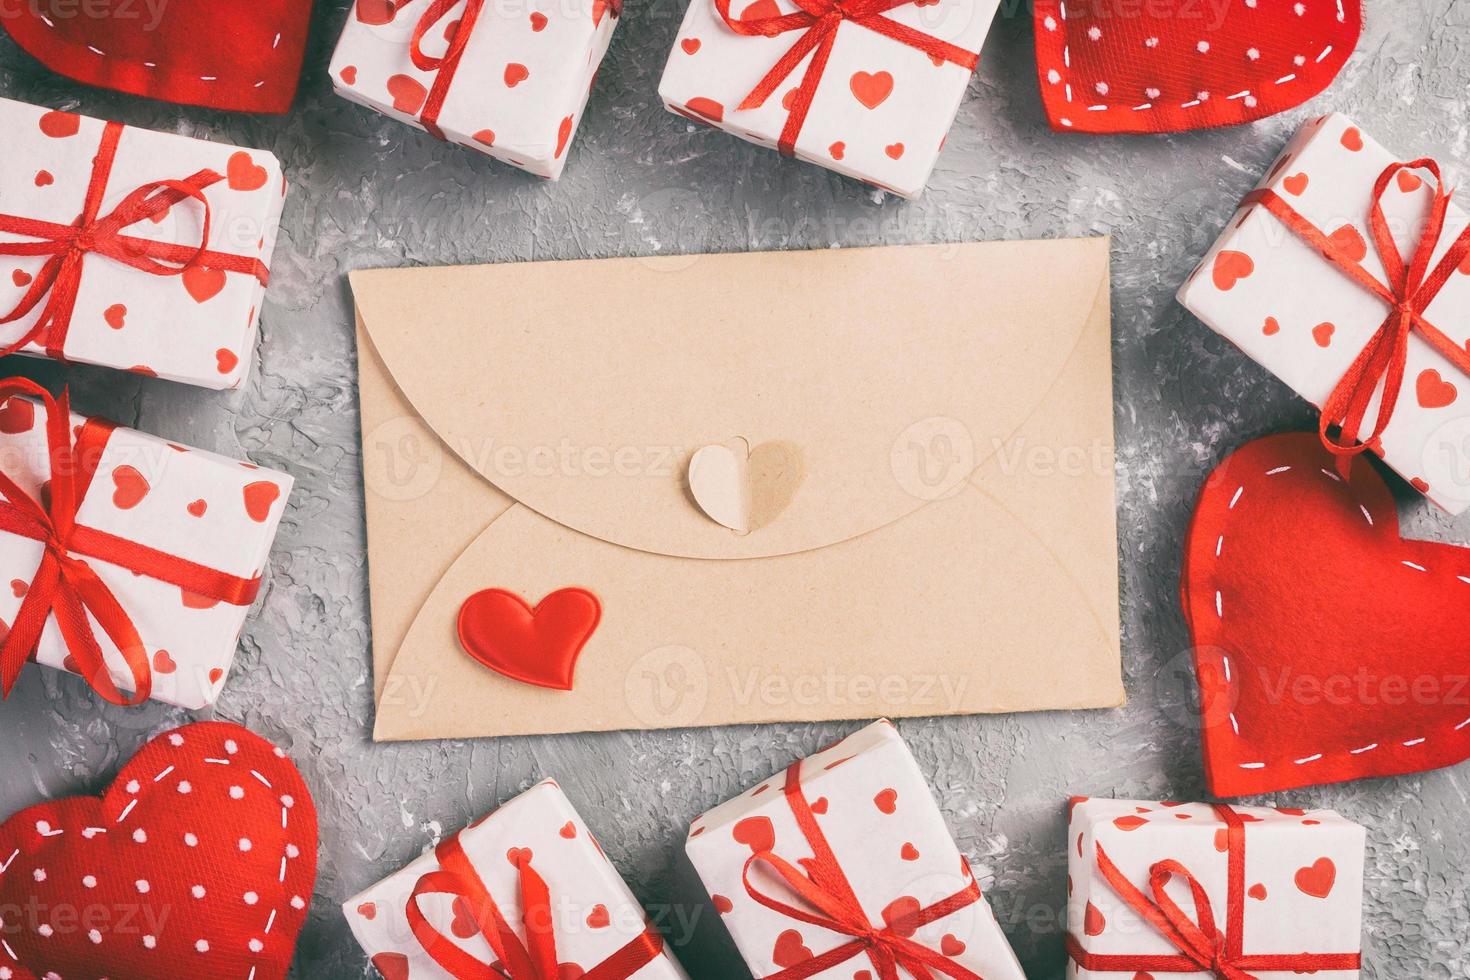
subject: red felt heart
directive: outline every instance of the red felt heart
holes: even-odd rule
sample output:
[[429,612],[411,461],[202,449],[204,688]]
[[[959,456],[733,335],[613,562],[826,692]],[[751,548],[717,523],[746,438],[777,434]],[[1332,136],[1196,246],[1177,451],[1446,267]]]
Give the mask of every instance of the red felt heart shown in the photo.
[[591,592],[578,588],[567,588],[549,594],[533,609],[520,595],[500,589],[488,589],[470,596],[461,607],[458,619],[458,634],[462,647],[476,660],[506,677],[528,684],[560,690],[572,690],[577,659],[601,618],[600,603]]
[[1466,704],[1463,640],[1470,632],[1470,549],[1401,538],[1393,494],[1373,465],[1360,460],[1345,482],[1316,434],[1286,434],[1255,441],[1232,455],[1206,483],[1189,534],[1182,585],[1183,604],[1194,638],[1207,778],[1214,794],[1227,797],[1274,792],[1310,785],[1430,770],[1470,759],[1470,708]]
[[0,17],[0,22],[19,45],[56,73],[88,84],[177,103],[252,113],[285,113],[290,109],[298,84],[312,9],[310,0],[256,0],[250,3],[218,3],[112,4],[104,15],[78,16],[77,9],[57,0],[19,4],[10,16]]
[[9,856],[0,879],[0,907],[40,910],[34,915],[8,918],[0,964],[22,975],[97,976],[100,968],[113,980],[145,980],[164,976],[285,978],[316,877],[317,821],[312,799],[299,773],[278,749],[243,728],[229,723],[204,721],[155,738],[130,761],[102,797],[77,797],[44,803],[17,814],[0,827],[0,853]]
[[1163,132],[1241,124],[1292,109],[1321,92],[1335,78],[1357,45],[1362,23],[1360,0],[1297,3],[1235,2],[1202,7],[1181,2],[1135,4],[1129,16],[1120,16],[1114,0],[1036,0],[1034,6],[1036,59],[1044,105],[1051,125],[1058,130],[1094,133]]

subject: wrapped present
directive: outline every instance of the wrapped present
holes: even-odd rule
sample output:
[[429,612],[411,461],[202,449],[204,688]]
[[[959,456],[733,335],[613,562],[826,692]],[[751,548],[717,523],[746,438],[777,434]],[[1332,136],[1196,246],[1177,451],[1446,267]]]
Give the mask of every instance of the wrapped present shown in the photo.
[[357,0],[332,59],[331,74],[337,92],[343,97],[420,128],[439,138],[472,148],[543,178],[557,179],[621,14],[621,0],[580,0],[568,5],[477,0]]
[[1073,802],[1070,824],[1068,926],[1069,976],[1075,980],[1130,980],[1149,974],[1237,980],[1287,980],[1305,973],[1323,980],[1352,980],[1359,976],[1365,829],[1332,812],[1209,805],[1086,799]]
[[1259,186],[1247,196],[1222,236],[1178,294],[1182,304],[1321,409],[1322,439],[1343,463],[1370,450],[1442,507],[1458,515],[1470,504],[1470,217],[1451,204],[1437,164],[1428,158],[1403,164],[1345,116],[1336,113],[1307,123],[1294,137]]
[[874,724],[701,816],[693,825],[685,848],[754,976],[768,980],[848,980],[865,975],[890,980],[902,975],[953,980],[1023,980],[1024,974],[981,892],[968,864],[951,837],[921,772],[893,725],[885,720]]
[[131,127],[0,99],[0,128],[10,133],[0,170],[0,355],[16,352],[118,368],[215,389],[236,388],[248,375],[286,187],[279,163],[272,154]]
[[28,660],[81,674],[107,701],[134,705],[150,698],[195,710],[214,703],[223,688],[249,608],[260,588],[262,572],[293,481],[289,476],[71,413],[65,391],[58,399],[24,378],[0,381],[0,580],[10,584],[0,591],[0,692],[8,695]]
[[343,905],[355,937],[386,980],[445,978],[464,980],[503,977],[513,980],[556,980],[573,977],[602,980],[687,980],[686,975],[645,917],[643,910],[556,783],[545,780]]
[[783,153],[865,181],[905,197],[917,197],[926,185],[957,112],[998,5],[998,0],[801,0],[742,0],[738,13],[731,10],[731,0],[692,0],[662,78],[660,94],[669,110]]

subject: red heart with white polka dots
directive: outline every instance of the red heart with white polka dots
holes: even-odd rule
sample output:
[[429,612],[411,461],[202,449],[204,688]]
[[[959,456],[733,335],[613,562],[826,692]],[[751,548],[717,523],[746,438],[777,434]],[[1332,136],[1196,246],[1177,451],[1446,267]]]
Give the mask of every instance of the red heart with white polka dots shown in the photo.
[[1279,792],[1297,787],[1424,771],[1470,759],[1470,692],[1463,645],[1470,626],[1470,549],[1402,538],[1393,494],[1371,462],[1358,460],[1345,481],[1315,432],[1261,438],[1236,452],[1207,480],[1190,532],[1184,564],[1183,603],[1194,638],[1206,772],[1212,793],[1225,797]]
[[70,978],[105,974],[112,980],[155,980],[159,977],[285,978],[305,919],[316,876],[317,819],[312,799],[298,771],[279,749],[236,724],[204,721],[155,738],[130,761],[102,797],[78,797],[37,804],[0,825],[0,912],[7,917],[0,935],[0,974],[24,980],[53,974]]
[[1154,3],[1137,5],[1131,16],[1119,16],[1114,0],[1035,0],[1035,51],[1044,105],[1052,126],[1058,130],[1094,133],[1165,132],[1241,124],[1292,109],[1321,92],[1333,81],[1357,45],[1362,23],[1360,0],[1234,0],[1227,4]]

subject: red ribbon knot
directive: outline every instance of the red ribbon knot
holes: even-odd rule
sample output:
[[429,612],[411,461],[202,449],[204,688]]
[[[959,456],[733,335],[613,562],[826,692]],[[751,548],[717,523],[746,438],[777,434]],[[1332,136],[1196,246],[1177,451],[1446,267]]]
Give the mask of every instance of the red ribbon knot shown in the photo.
[[[550,888],[523,853],[517,859],[524,940],[514,930],[491,895],[456,835],[435,847],[440,868],[420,876],[408,900],[405,912],[412,932],[427,954],[456,980],[559,980],[559,965]],[[497,960],[489,966],[463,949],[429,922],[420,905],[421,898],[435,894],[452,896],[469,913]],[[626,980],[663,953],[663,938],[650,926],[607,959],[583,973],[580,980]]]
[[[865,954],[882,980],[900,980],[900,966],[915,980],[934,980],[941,976],[956,980],[985,980],[949,956],[911,938],[919,928],[952,915],[982,900],[979,888],[975,881],[951,896],[886,923],[884,927],[873,926],[815,818],[801,788],[800,761],[786,771],[784,795],[814,855],[797,866],[768,850],[757,851],[745,864],[741,878],[748,894],[759,904],[794,920],[847,936],[853,939],[810,959],[767,976],[762,980],[805,980]],[[750,874],[757,865],[768,866],[804,908],[767,895],[757,887]]]
[[[92,558],[168,583],[194,594],[235,605],[250,605],[259,590],[260,578],[244,579],[203,566],[78,523],[76,518],[115,426],[91,418],[74,434],[67,391],[56,398],[27,378],[0,380],[0,406],[17,396],[36,398],[44,407],[50,479],[37,500],[26,494],[10,475],[0,470],[0,531],[42,542],[43,555],[0,651],[0,697],[8,697],[26,663],[33,658],[47,620],[53,616],[78,673],[104,698],[114,704],[133,706],[150,698],[153,680],[147,653],[131,617],[85,558]],[[92,621],[116,647],[133,679],[132,696],[125,696],[113,680]]]
[[[192,266],[251,275],[264,285],[269,281],[268,271],[260,260],[209,250],[212,211],[203,191],[225,178],[206,168],[183,180],[166,179],[147,183],[128,193],[112,212],[102,216],[101,208],[125,126],[111,121],[105,125],[80,216],[70,225],[0,213],[0,233],[19,235],[32,241],[0,242],[0,255],[49,257],[13,309],[0,318],[0,326],[19,321],[41,306],[35,322],[19,339],[0,350],[0,356],[11,354],[34,342],[42,343],[51,358],[65,361],[64,346],[76,305],[86,256],[97,254],[154,277],[181,276]],[[191,198],[204,208],[200,242],[196,247],[127,236],[124,230],[146,219],[160,217],[175,205]]]
[[[1244,953],[1246,883],[1245,872],[1246,837],[1244,820],[1233,808],[1219,803],[1212,808],[1226,826],[1228,869],[1225,927],[1218,926],[1210,898],[1200,881],[1181,861],[1164,859],[1150,866],[1148,894],[1131,882],[1098,842],[1095,849],[1097,868],[1111,890],[1144,921],[1178,950],[1178,954],[1119,955],[1090,953],[1074,933],[1066,936],[1068,955],[1079,968],[1100,973],[1209,973],[1219,980],[1257,980],[1257,972],[1313,972],[1357,970],[1361,968],[1361,954],[1316,954],[1248,955]],[[1175,877],[1187,884],[1196,914],[1191,918],[1166,890]]]
[[[1261,205],[1343,273],[1388,304],[1390,311],[1323,405],[1319,425],[1323,444],[1339,458],[1339,469],[1345,473],[1354,458],[1367,450],[1377,450],[1398,404],[1404,383],[1409,338],[1416,334],[1462,373],[1470,378],[1470,353],[1426,319],[1425,312],[1470,254],[1470,225],[1461,233],[1437,264],[1432,261],[1443,235],[1452,195],[1445,187],[1438,162],[1429,158],[1389,165],[1377,178],[1368,219],[1373,242],[1390,283],[1379,282],[1344,245],[1323,233],[1273,190],[1260,188],[1246,196],[1242,206]],[[1400,173],[1422,170],[1432,175],[1433,196],[1425,226],[1411,258],[1406,262],[1393,236],[1383,208],[1384,195]],[[1372,429],[1365,439],[1361,431],[1373,399],[1381,390],[1381,399]],[[1340,430],[1335,438],[1329,430],[1335,425]]]
[[713,0],[720,17],[737,35],[773,37],[792,31],[804,32],[737,108],[741,110],[758,109],[810,54],[812,58],[795,93],[777,146],[783,155],[791,156],[819,88],[842,24],[848,22],[924,52],[937,61],[953,63],[973,72],[979,55],[885,16],[889,11],[925,0],[794,0],[800,11],[745,19],[731,15],[731,0]]

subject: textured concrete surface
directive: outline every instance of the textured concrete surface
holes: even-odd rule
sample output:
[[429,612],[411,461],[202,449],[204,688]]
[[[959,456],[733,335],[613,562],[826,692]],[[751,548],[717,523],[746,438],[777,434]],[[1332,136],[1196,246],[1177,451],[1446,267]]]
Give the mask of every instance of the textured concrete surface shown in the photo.
[[[290,470],[299,483],[273,559],[272,576],[217,716],[242,722],[287,748],[304,770],[322,812],[321,877],[295,976],[346,980],[371,974],[337,909],[340,901],[541,776],[558,777],[642,899],[673,927],[699,980],[735,980],[746,975],[710,918],[679,846],[690,817],[857,725],[788,726],[389,746],[370,744],[372,705],[351,307],[343,273],[358,267],[1109,233],[1114,237],[1122,610],[1129,707],[1112,712],[915,721],[901,725],[1033,978],[1061,978],[1064,959],[1057,917],[1065,899],[1063,800],[1074,793],[1193,799],[1203,794],[1197,738],[1190,725],[1187,641],[1175,599],[1181,535],[1203,474],[1230,449],[1258,435],[1314,423],[1308,406],[1173,304],[1172,292],[1295,125],[1311,112],[1339,106],[1402,151],[1433,151],[1462,175],[1470,170],[1470,0],[1369,0],[1370,31],[1338,84],[1306,109],[1244,129],[1161,138],[1065,138],[1046,130],[1036,92],[1027,19],[1012,3],[994,31],[928,196],[912,205],[681,121],[658,106],[655,87],[683,2],[635,1],[614,44],[564,182],[554,186],[429,140],[332,96],[324,68],[346,3],[320,2],[298,110],[284,119],[230,117],[90,91],[57,79],[0,40],[0,93],[28,101],[275,149],[294,181],[265,317],[259,369],[246,391],[223,395],[81,367],[68,372],[80,406],[166,436]],[[1424,980],[1470,976],[1469,775],[1463,770],[1295,793],[1299,805],[1332,806],[1371,827],[1366,912],[1367,977]],[[48,796],[97,791],[149,734],[187,719],[160,706],[128,711],[101,706],[75,679],[33,670],[0,715],[0,816]],[[1405,496],[1408,527],[1419,535],[1470,544],[1470,523],[1452,523]],[[27,362],[24,372],[55,383],[63,371]]]

